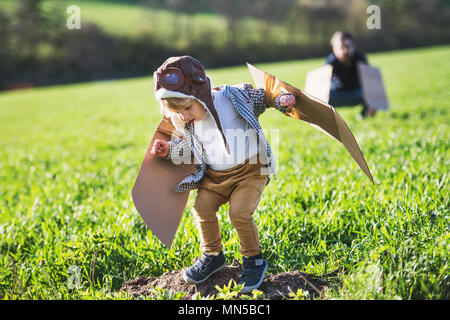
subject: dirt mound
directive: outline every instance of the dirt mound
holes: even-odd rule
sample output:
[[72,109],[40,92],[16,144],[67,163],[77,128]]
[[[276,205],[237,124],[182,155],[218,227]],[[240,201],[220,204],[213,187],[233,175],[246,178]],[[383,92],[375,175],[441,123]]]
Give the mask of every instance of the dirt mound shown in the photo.
[[[142,276],[124,283],[118,291],[124,291],[133,296],[145,296],[152,295],[151,288],[158,287],[173,292],[185,292],[186,294],[182,299],[190,299],[195,293],[199,292],[202,297],[215,295],[219,292],[215,287],[217,284],[221,288],[229,283],[230,278],[237,282],[241,272],[241,264],[235,259],[231,265],[214,274],[203,283],[196,285],[186,283],[183,279],[182,275],[184,270],[178,270],[165,273],[156,278]],[[328,274],[319,276],[304,273],[297,271],[286,272],[277,274],[266,274],[262,284],[258,289],[264,293],[265,299],[289,299],[289,292],[295,292],[299,289],[308,291],[312,297],[319,297],[328,283],[336,276],[338,269]]]

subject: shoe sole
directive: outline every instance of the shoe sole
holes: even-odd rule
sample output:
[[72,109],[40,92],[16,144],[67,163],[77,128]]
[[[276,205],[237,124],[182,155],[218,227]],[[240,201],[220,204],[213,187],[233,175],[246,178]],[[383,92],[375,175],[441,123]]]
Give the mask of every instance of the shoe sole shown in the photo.
[[240,292],[243,293],[249,293],[253,291],[255,289],[259,288],[259,287],[262,283],[264,279],[265,275],[266,272],[268,267],[268,263],[266,263],[266,265],[264,269],[263,273],[260,280],[256,285],[250,286],[244,286]]
[[183,272],[183,278],[185,282],[193,284],[199,284],[207,280],[210,276],[219,271],[223,269],[226,265],[226,260],[223,265],[219,267],[215,270],[210,273],[207,277],[202,280],[197,281],[187,276],[185,272]]

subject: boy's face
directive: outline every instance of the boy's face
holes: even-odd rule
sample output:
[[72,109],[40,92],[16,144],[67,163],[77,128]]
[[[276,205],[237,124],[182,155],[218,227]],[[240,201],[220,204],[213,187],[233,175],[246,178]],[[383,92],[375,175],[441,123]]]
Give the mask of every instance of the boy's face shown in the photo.
[[179,116],[182,121],[189,122],[199,121],[203,119],[207,111],[206,110],[198,101],[192,99],[190,104],[184,108],[180,110],[175,111]]
[[344,63],[349,62],[350,62],[355,50],[355,46],[352,40],[343,38],[344,39],[338,39],[334,41],[333,46],[333,52],[338,60]]

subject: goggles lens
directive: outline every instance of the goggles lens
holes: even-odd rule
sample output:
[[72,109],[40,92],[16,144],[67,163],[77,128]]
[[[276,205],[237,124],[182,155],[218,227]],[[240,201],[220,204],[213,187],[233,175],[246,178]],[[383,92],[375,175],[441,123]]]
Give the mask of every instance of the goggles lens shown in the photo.
[[175,90],[182,86],[184,83],[184,76],[180,69],[172,67],[173,68],[168,68],[161,72],[161,74],[157,74],[157,80],[160,86],[165,88],[169,90]]
[[178,83],[180,79],[180,77],[175,73],[168,73],[163,76],[162,81],[166,84],[173,85]]

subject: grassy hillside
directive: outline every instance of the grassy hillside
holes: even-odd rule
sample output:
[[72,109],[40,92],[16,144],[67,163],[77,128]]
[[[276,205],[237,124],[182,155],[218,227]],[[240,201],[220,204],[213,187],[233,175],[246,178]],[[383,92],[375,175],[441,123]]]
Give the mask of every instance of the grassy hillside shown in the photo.
[[[208,39],[208,41],[224,42],[227,29],[227,21],[221,16],[213,13],[199,12],[192,15],[174,12],[169,10],[152,8],[141,5],[137,2],[127,3],[121,2],[90,0],[79,0],[75,2],[68,0],[42,0],[42,10],[47,13],[55,10],[63,16],[68,17],[66,11],[68,6],[75,4],[79,6],[81,11],[81,28],[88,23],[94,23],[101,27],[107,33],[124,36],[136,36],[145,32],[150,32],[160,39],[171,41],[171,45],[180,46],[186,45],[185,41],[201,38],[207,33],[219,32],[221,36]],[[269,30],[275,40],[282,42],[290,37],[282,27],[272,26],[268,31],[266,27],[262,32],[263,25],[255,19],[248,18],[240,22],[245,33],[240,35],[240,39],[244,42],[246,38],[256,39],[260,37],[267,37]],[[12,13],[18,5],[17,1],[9,0],[4,0],[3,8]]]
[[[270,274],[293,269],[320,275],[341,266],[344,271],[324,296],[346,299],[450,298],[448,272],[449,232],[449,151],[450,65],[448,60],[450,46],[370,55],[368,61],[382,69],[392,109],[371,119],[357,120],[358,108],[339,109],[362,149],[374,177],[375,185],[371,185],[342,146],[327,136],[302,122],[290,119],[273,110],[268,110],[259,120],[267,131],[277,158],[279,177],[267,186],[255,215],[264,255],[268,260]],[[150,77],[134,79],[49,87],[0,93],[0,266],[0,294],[2,298],[52,299],[56,296],[38,264],[41,260],[60,297],[65,299],[123,297],[115,293],[124,280],[143,275],[157,276],[166,271],[187,267],[200,253],[198,236],[194,219],[190,211],[196,195],[192,193],[172,249],[168,251],[148,230],[131,202],[131,190],[149,141],[160,118]],[[294,85],[303,87],[306,72],[320,65],[323,59],[258,65],[263,69]],[[240,257],[238,238],[230,223],[225,204],[219,214],[227,262]],[[209,70],[214,85],[252,82],[248,71],[243,67]],[[81,269],[81,289],[68,289],[71,265]],[[96,253],[95,283],[90,283],[89,271]],[[21,282],[23,292],[17,284],[12,288],[15,276]]]
[[[79,0],[75,2],[68,0],[44,0],[42,4],[42,8],[44,12],[56,10],[67,17],[66,10],[68,6],[75,4],[79,6],[81,11],[81,24],[92,22],[96,23],[107,32],[120,35],[135,35],[145,31],[151,31],[170,34],[170,32],[174,32],[174,27],[183,28],[188,19],[192,19],[197,24],[206,28],[221,29],[225,29],[225,20],[216,15],[204,13],[198,13],[193,16],[189,16],[184,14],[177,14],[167,10],[145,7],[137,3],[130,3],[89,0]],[[11,12],[19,5],[16,1],[9,0],[5,0],[4,8]]]

